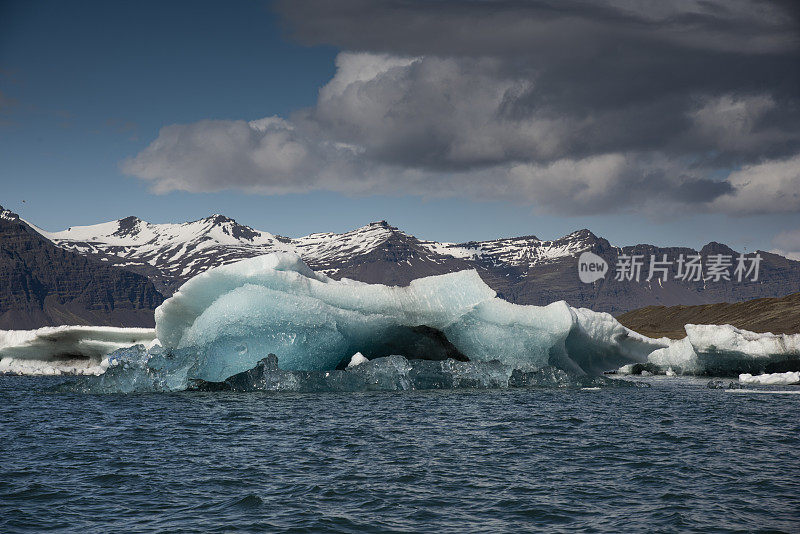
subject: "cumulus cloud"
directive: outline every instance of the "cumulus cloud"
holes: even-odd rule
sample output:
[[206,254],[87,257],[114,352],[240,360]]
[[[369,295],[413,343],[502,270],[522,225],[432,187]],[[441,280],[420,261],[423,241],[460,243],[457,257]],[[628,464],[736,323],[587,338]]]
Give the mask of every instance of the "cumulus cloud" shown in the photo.
[[[567,136],[568,126],[558,117],[514,116],[505,113],[507,106],[533,86],[532,81],[504,74],[495,60],[487,59],[461,60],[433,57],[408,60],[368,54],[345,54],[337,58],[338,73],[320,92],[317,106],[301,115],[301,120],[309,122],[328,136],[364,147],[366,157],[387,163],[429,169],[469,168],[499,164],[517,160],[547,159],[566,151],[558,146]],[[361,67],[370,64],[370,77],[366,77]]]
[[208,192],[231,188],[266,194],[278,194],[309,191],[326,182],[331,189],[345,189],[359,186],[358,166],[354,164],[358,151],[348,146],[310,137],[279,116],[248,121],[207,120],[189,124],[165,126],[161,129],[157,139],[135,157],[125,160],[121,166],[124,172],[152,182],[154,191],[160,193],[176,190]]
[[294,37],[309,44],[329,44],[348,50],[337,55],[335,76],[320,90],[316,105],[284,118],[274,117],[251,121],[208,121],[164,127],[148,148],[123,163],[123,171],[151,182],[155,190],[213,191],[232,187],[268,195],[322,189],[357,194],[388,193],[509,199],[560,213],[599,213],[622,210],[685,209],[746,213],[799,210],[797,170],[800,153],[800,24],[794,3],[741,0],[658,2],[615,0],[601,4],[578,1],[390,2],[295,0],[277,4]]

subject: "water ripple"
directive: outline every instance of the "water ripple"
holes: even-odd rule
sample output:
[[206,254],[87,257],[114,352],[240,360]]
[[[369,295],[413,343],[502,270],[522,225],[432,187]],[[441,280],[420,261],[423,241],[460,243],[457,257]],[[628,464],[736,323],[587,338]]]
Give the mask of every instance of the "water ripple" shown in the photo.
[[44,393],[47,379],[0,376],[0,531],[6,533],[51,530],[91,533],[119,530],[130,532],[460,532],[469,531],[514,532],[536,530],[560,532],[732,532],[755,531],[797,532],[800,518],[800,459],[797,417],[800,395],[735,395],[705,388],[704,382],[688,380],[655,381],[650,389],[562,390],[450,391],[342,394],[227,394],[189,393],[103,396]]

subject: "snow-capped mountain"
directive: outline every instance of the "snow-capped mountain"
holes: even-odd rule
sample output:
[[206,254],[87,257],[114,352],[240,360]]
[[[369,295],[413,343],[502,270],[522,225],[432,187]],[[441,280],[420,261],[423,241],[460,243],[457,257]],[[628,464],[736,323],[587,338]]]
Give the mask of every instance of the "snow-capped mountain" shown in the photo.
[[[546,304],[556,300],[567,300],[571,305],[618,313],[648,305],[698,304],[780,296],[800,290],[800,263],[764,251],[759,280],[751,283],[726,281],[710,284],[703,281],[616,281],[613,275],[613,265],[621,254],[635,254],[677,257],[681,254],[737,254],[723,245],[712,242],[700,251],[683,248],[661,248],[650,245],[620,248],[584,229],[555,240],[544,240],[531,236],[462,243],[443,243],[418,239],[381,220],[345,233],[317,233],[297,238],[289,238],[250,228],[222,215],[213,215],[204,219],[180,224],[154,224],[132,217],[91,226],[73,227],[61,232],[38,231],[59,247],[148,276],[165,295],[169,295],[188,279],[212,267],[275,251],[296,252],[313,268],[335,278],[345,277],[372,283],[403,285],[416,278],[466,269],[476,269],[488,284],[509,301],[527,304]],[[590,285],[580,282],[577,275],[578,256],[588,250],[606,259],[611,266],[612,274]]]
[[310,266],[335,278],[346,277],[372,282],[405,284],[417,277],[473,268],[478,264],[491,268],[523,268],[523,275],[532,263],[541,264],[573,256],[591,247],[584,238],[591,234],[585,230],[555,241],[543,241],[533,236],[459,244],[422,241],[381,220],[346,233],[317,233],[294,239],[252,229],[222,215],[216,214],[200,220],[177,224],[153,224],[132,216],[115,221],[88,226],[76,226],[60,232],[49,232],[35,228],[59,247],[152,276],[163,290],[170,293],[188,279],[212,267],[275,251],[286,251],[298,253]]
[[37,228],[40,233],[59,247],[99,259],[150,277],[164,294],[171,294],[180,284],[199,273],[212,267],[229,263],[275,250],[292,250],[284,247],[278,237],[265,232],[258,232],[222,215],[213,215],[201,220],[178,224],[153,224],[132,216],[115,221],[88,226],[76,226],[60,232],[47,232]]
[[24,329],[65,324],[81,324],[127,326],[154,326],[153,309],[163,301],[164,297],[147,277],[99,262],[90,257],[57,247],[15,214],[0,207],[0,315],[0,329]]

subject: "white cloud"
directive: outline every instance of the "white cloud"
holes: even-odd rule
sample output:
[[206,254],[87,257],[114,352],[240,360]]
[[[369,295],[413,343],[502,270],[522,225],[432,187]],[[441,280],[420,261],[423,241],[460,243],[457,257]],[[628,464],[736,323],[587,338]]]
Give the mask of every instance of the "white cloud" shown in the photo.
[[176,190],[207,192],[233,188],[259,193],[274,194],[306,191],[315,187],[323,176],[347,172],[353,152],[305,137],[286,121],[275,116],[253,121],[201,121],[191,124],[166,126],[160,130],[158,138],[137,156],[122,162],[122,171],[152,182],[154,191],[160,193]]
[[[175,190],[209,192],[232,188],[265,195],[324,190],[355,194],[403,194],[501,199],[531,205],[542,211],[576,214],[630,211],[654,215],[682,210],[710,210],[734,215],[800,211],[800,155],[745,166],[723,179],[719,168],[696,166],[691,155],[680,157],[633,143],[633,148],[614,150],[604,148],[603,136],[612,137],[625,127],[604,124],[607,116],[557,114],[532,96],[539,90],[535,75],[523,75],[506,69],[504,63],[491,58],[404,57],[367,53],[342,53],[336,58],[337,74],[320,90],[317,105],[286,118],[273,116],[250,121],[209,120],[163,127],[149,147],[122,163],[122,171],[150,182],[157,193]],[[722,150],[755,150],[783,134],[756,126],[777,105],[768,94],[740,97],[728,94],[706,99],[689,114],[690,135]]]
[[715,211],[736,215],[749,215],[763,213],[787,213],[800,211],[800,154],[787,159],[766,161],[755,165],[748,165],[730,174],[727,179],[733,188],[731,192],[716,199],[710,207]]

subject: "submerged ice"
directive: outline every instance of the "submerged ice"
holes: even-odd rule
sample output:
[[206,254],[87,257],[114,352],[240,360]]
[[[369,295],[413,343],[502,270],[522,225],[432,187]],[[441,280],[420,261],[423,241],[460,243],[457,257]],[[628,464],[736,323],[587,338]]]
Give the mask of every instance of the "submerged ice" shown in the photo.
[[417,279],[405,288],[331,279],[308,268],[296,254],[276,253],[212,269],[188,281],[156,310],[156,335],[167,352],[182,360],[192,360],[190,377],[217,382],[248,369],[271,352],[278,355],[282,370],[321,371],[344,367],[357,351],[369,360],[392,355],[435,360],[456,359],[483,362],[496,360],[509,368],[529,370],[553,366],[578,375],[595,375],[631,362],[645,362],[651,351],[666,346],[665,342],[650,339],[624,328],[608,314],[573,308],[561,301],[543,307],[515,305],[498,298],[474,270]]
[[60,386],[61,390],[97,393],[126,393],[164,391],[187,388],[194,391],[209,392],[229,391],[234,392],[268,391],[277,392],[349,392],[457,389],[493,389],[530,387],[562,388],[635,387],[647,384],[598,376],[577,375],[552,367],[546,367],[533,371],[523,371],[509,367],[496,360],[487,362],[463,362],[450,359],[436,361],[411,359],[396,355],[368,360],[354,359],[361,363],[338,370],[301,371],[280,369],[278,357],[272,354],[261,360],[251,369],[231,376],[220,382],[191,379],[185,384],[187,370],[157,351],[149,356],[143,346],[120,350],[118,356],[104,375]]

